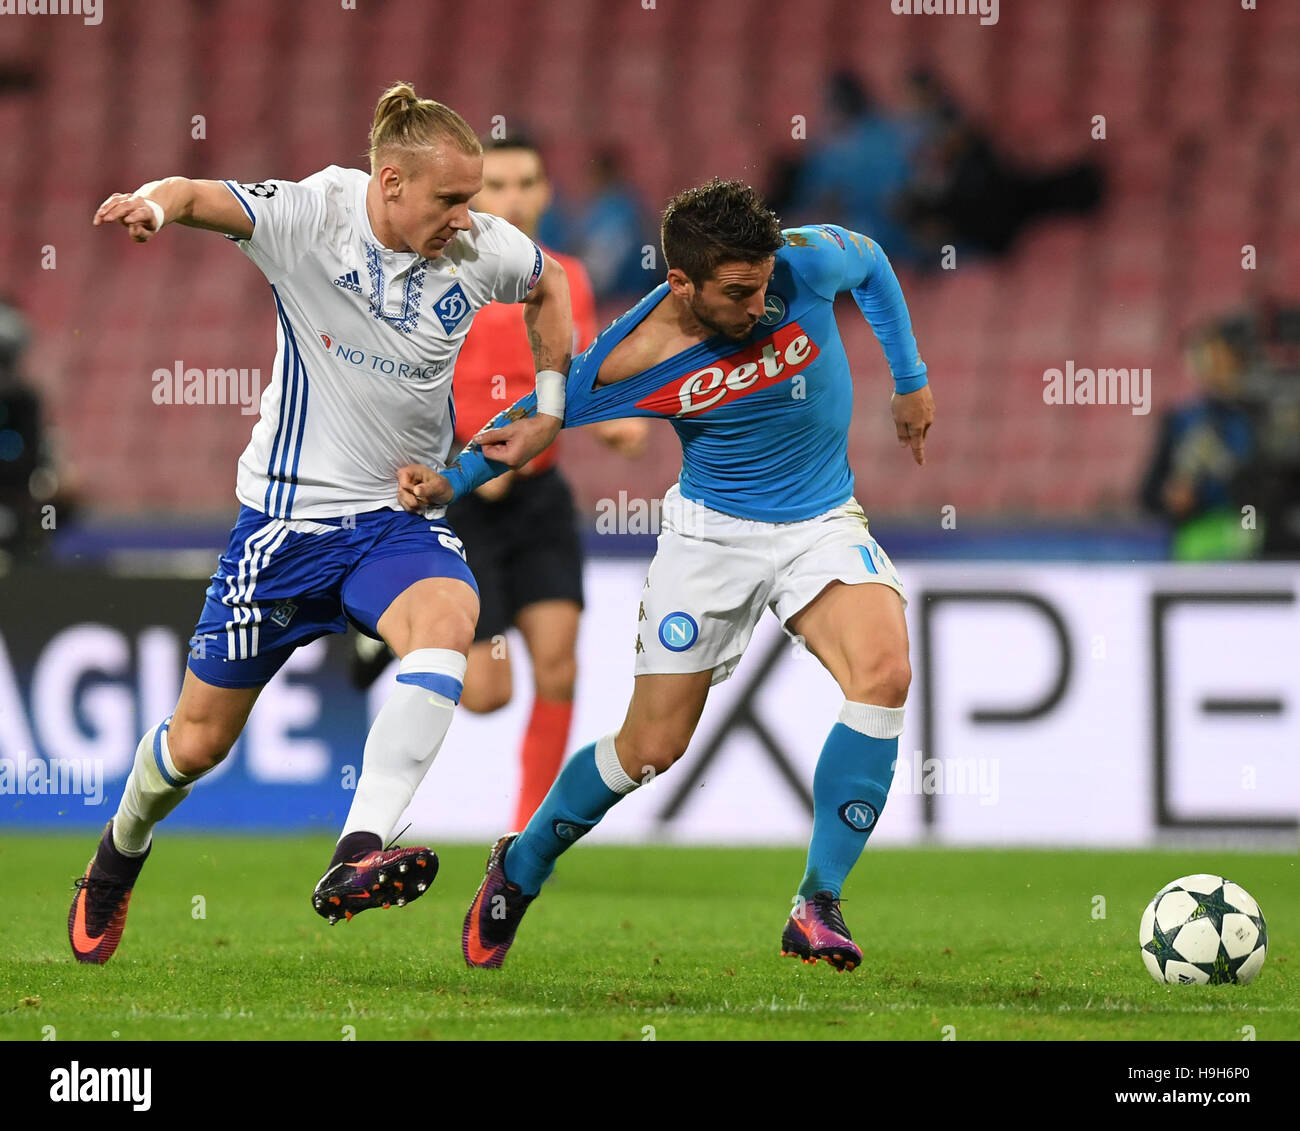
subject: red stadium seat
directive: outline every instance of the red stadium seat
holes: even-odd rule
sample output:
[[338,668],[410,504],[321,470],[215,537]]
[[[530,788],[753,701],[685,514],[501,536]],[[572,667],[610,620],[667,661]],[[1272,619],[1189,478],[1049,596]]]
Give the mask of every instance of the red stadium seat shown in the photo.
[[[374,96],[398,77],[457,108],[484,133],[497,115],[539,137],[558,188],[571,198],[582,189],[595,146],[623,142],[628,175],[652,213],[677,187],[716,174],[762,180],[776,155],[799,156],[826,126],[825,79],[835,67],[855,67],[885,104],[897,104],[908,67],[927,62],[1001,148],[1039,166],[1090,156],[1105,165],[1110,190],[1105,213],[1083,222],[1048,221],[1028,231],[1010,259],[994,265],[964,255],[956,270],[903,280],[940,411],[926,473],[912,476],[889,435],[887,375],[876,341],[850,304],[840,316],[844,342],[858,379],[850,454],[873,513],[954,502],[964,513],[1081,514],[1098,505],[1129,507],[1155,423],[1120,406],[1044,406],[1042,371],[1063,364],[1151,364],[1162,406],[1187,392],[1176,336],[1192,319],[1217,315],[1263,290],[1300,294],[1300,5],[1264,4],[1254,13],[1214,0],[1163,5],[1073,0],[1002,6],[998,25],[982,28],[975,18],[896,17],[887,5],[808,0],[756,21],[750,0],[717,0],[701,5],[504,0],[497,19],[464,7],[391,0],[362,14],[334,5],[270,5],[261,0],[155,5],[148,20],[129,4],[114,12],[122,34],[83,36],[56,52],[37,21],[6,23],[5,58],[37,67],[41,85],[0,99],[0,130],[16,143],[0,149],[0,205],[33,218],[0,231],[0,260],[39,334],[29,359],[77,464],[94,469],[120,508],[229,509],[234,462],[253,422],[234,405],[174,410],[151,403],[151,372],[174,363],[271,368],[275,325],[264,280],[232,246],[202,233],[176,231],[144,249],[88,225],[97,196],[167,173],[241,179],[303,176],[328,163],[362,164]],[[669,441],[633,465],[576,436],[564,441],[583,506],[616,483],[653,495],[673,481],[680,458]],[[32,270],[45,243],[57,246],[58,271]],[[1241,270],[1240,245],[1258,242],[1260,271]],[[1090,117],[1106,114],[1108,139],[1090,139]],[[32,162],[29,149],[44,137],[55,160]],[[791,137],[793,115],[805,117],[810,142]],[[1181,162],[1185,136],[1198,142],[1200,159]],[[190,116],[202,113],[207,137],[190,138]],[[216,474],[184,475],[197,460]],[[165,316],[180,294],[185,316]]]

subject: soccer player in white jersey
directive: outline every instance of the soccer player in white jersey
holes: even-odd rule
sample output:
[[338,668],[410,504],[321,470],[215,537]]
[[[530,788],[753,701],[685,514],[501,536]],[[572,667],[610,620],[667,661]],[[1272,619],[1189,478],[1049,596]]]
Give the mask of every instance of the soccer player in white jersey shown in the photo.
[[103,964],[119,944],[134,883],[151,848],[153,829],[225,755],[243,728],[259,692],[296,648],[351,623],[386,642],[402,660],[396,687],[370,729],[355,795],[333,859],[313,894],[313,906],[332,923],[367,907],[406,903],[425,891],[437,871],[437,857],[424,847],[385,850],[385,842],[440,748],[459,698],[479,608],[475,581],[440,505],[410,514],[398,504],[396,470],[418,459],[441,466],[449,454],[454,426],[452,367],[476,310],[492,301],[523,303],[544,417],[503,459],[518,467],[550,443],[559,430],[573,328],[563,268],[505,220],[469,211],[468,202],[482,187],[482,148],[461,116],[399,82],[378,101],[370,137],[370,172],[331,166],[299,182],[272,180],[251,184],[170,177],[106,199],[94,216],[95,225],[120,223],[141,243],[172,222],[223,233],[267,276],[278,318],[274,380],[262,396],[260,417],[238,465],[239,518],[206,595],[178,704],[141,739],[122,799],[76,889],[68,921],[70,943],[79,962]]

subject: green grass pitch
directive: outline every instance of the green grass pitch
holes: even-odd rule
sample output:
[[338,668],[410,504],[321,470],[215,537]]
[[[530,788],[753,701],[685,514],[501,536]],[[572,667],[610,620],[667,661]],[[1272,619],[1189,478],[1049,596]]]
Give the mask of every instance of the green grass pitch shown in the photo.
[[[1300,1039],[1300,858],[1293,855],[1211,851],[1121,853],[869,848],[845,890],[845,917],[866,955],[863,967],[847,974],[778,957],[780,930],[804,861],[800,850],[579,846],[567,855],[524,921],[514,949],[501,971],[467,970],[458,952],[462,916],[479,882],[487,845],[437,846],[442,864],[436,884],[419,901],[403,909],[373,910],[331,928],[310,909],[309,894],[332,848],[328,840],[168,834],[164,829],[136,889],[122,946],[105,968],[75,964],[65,936],[71,880],[83,870],[95,836],[0,836],[0,864],[11,890],[0,946],[0,1038],[39,1041],[52,1025],[57,1040],[494,1039],[891,1039],[1240,1040],[1251,1025],[1258,1040]],[[1140,913],[1159,886],[1196,870],[1227,874],[1256,896],[1267,918],[1271,950],[1257,981],[1246,987],[1163,987],[1148,977],[1135,941]]]

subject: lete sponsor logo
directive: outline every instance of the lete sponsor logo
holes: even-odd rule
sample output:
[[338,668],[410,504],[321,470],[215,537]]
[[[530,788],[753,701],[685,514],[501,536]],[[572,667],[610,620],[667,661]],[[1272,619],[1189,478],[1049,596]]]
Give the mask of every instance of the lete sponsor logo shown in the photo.
[[676,378],[636,403],[639,408],[669,416],[684,416],[698,414],[790,378],[810,365],[819,355],[819,349],[797,322],[793,322],[759,341],[710,365]]

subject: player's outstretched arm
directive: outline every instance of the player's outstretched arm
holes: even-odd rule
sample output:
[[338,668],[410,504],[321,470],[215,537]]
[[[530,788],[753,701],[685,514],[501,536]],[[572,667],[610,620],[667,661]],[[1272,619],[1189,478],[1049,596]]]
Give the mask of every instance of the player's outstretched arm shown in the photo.
[[475,438],[486,456],[511,468],[521,467],[552,443],[563,425],[565,404],[565,387],[573,343],[573,321],[567,277],[562,266],[550,256],[543,254],[544,267],[540,280],[524,300],[524,320],[537,374],[535,396],[536,412],[513,417],[507,427],[493,427],[478,434]]
[[831,241],[843,249],[834,255],[841,265],[842,273],[835,290],[849,290],[876,337],[888,361],[895,386],[891,399],[891,410],[900,446],[909,446],[917,465],[924,465],[926,436],[934,420],[934,399],[928,383],[927,369],[918,352],[907,306],[899,282],[883,249],[867,237],[847,229],[825,226]]
[[180,177],[171,177],[143,185],[132,194],[114,193],[98,207],[92,222],[96,226],[113,223],[123,224],[135,242],[146,242],[158,233],[165,224],[176,223],[218,232],[241,239],[251,238],[254,226],[252,220],[226,186],[218,181],[196,180]]
[[397,475],[399,504],[408,512],[422,514],[429,507],[450,502],[452,495],[449,483],[441,474],[423,464],[412,464],[399,469]]
[[408,465],[398,471],[399,502],[406,510],[419,513],[431,505],[444,505],[470,494],[485,483],[512,469],[508,464],[487,457],[481,449],[480,438],[491,432],[499,434],[515,423],[534,417],[537,411],[537,396],[533,391],[495,416],[476,433],[447,468],[440,473],[421,464]]

